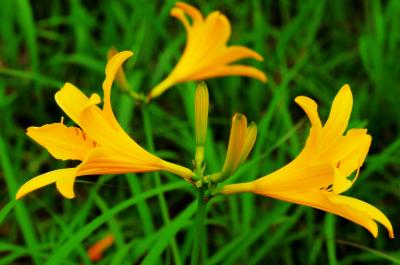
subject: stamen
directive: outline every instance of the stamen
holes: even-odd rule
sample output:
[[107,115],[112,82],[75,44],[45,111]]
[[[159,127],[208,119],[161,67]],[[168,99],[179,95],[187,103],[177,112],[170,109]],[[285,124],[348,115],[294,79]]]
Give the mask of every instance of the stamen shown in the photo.
[[321,187],[320,190],[323,191],[332,192],[333,190],[333,184],[331,184],[326,187]]

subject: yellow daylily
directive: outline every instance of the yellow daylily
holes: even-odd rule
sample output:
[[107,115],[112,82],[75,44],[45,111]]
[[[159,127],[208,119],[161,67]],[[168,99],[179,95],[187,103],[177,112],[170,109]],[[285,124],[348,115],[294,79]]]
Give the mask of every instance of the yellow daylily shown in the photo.
[[143,149],[124,131],[114,116],[111,105],[110,98],[112,84],[118,70],[126,59],[133,55],[129,50],[115,54],[109,61],[106,67],[106,77],[103,84],[104,102],[102,109],[97,106],[101,101],[100,96],[92,93],[90,99],[77,88],[68,82],[55,94],[55,100],[60,107],[79,127],[68,127],[62,123],[47,124],[41,127],[28,127],[27,135],[44,147],[57,159],[66,160],[78,160],[82,161],[78,166],[71,168],[58,169],[38,176],[28,181],[17,191],[16,198],[18,199],[31,192],[44,186],[54,183],[61,194],[68,199],[75,196],[73,188],[76,177],[86,175],[113,174],[119,174],[133,172],[143,172],[164,170],[171,172],[189,180],[193,175],[192,171],[184,167],[165,161]]
[[[231,26],[229,21],[226,17],[218,11],[214,11],[205,18],[198,9],[188,4],[179,1],[172,10],[170,14],[182,22],[187,32],[187,39],[184,51],[179,61],[168,77],[155,87],[148,96],[149,100],[156,97],[175,84],[187,81],[202,80],[215,77],[234,75],[246,76],[256,78],[264,82],[267,80],[266,75],[261,71],[253,67],[242,65],[230,65],[234,62],[246,58],[253,58],[262,62],[263,57],[256,52],[244,46],[227,46],[227,42],[231,34]],[[191,23],[189,23],[187,16],[191,18]]]
[[[377,221],[386,227],[390,237],[394,237],[392,225],[385,215],[375,207],[365,202],[351,197],[340,195],[353,185],[358,176],[359,170],[367,155],[371,142],[371,138],[366,129],[351,129],[344,135],[351,114],[353,99],[349,85],[344,85],[333,101],[329,117],[323,127],[317,111],[317,104],[312,99],[302,96],[297,97],[295,101],[306,113],[311,123],[310,133],[303,150],[292,162],[272,173],[251,182],[227,185],[222,190],[222,194],[231,194],[241,192],[250,192],[294,203],[312,207],[341,216],[362,226],[371,232],[375,238],[378,234]],[[350,181],[349,176],[356,171],[355,177]]]

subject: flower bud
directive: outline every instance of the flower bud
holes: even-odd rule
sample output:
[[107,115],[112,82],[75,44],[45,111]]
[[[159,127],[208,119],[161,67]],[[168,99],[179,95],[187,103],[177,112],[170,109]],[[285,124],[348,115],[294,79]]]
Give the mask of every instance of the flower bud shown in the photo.
[[229,142],[228,147],[227,153],[224,165],[222,171],[222,177],[225,178],[231,176],[236,170],[239,165],[243,146],[245,139],[247,131],[247,120],[245,116],[239,113],[238,113],[233,116]]
[[241,153],[240,158],[239,164],[242,164],[247,158],[253,147],[256,140],[257,132],[257,127],[255,123],[253,122],[252,121],[247,129],[246,136],[247,137],[245,137]]
[[204,160],[204,147],[206,139],[207,128],[208,116],[209,100],[209,96],[207,86],[205,82],[201,82],[196,86],[195,97],[195,126],[196,148],[196,152],[195,157],[196,167],[201,167]]

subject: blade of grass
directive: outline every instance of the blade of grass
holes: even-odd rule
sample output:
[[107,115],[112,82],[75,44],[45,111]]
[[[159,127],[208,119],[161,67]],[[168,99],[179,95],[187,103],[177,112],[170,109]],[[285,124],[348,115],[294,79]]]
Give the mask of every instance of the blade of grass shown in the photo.
[[360,249],[378,256],[383,259],[394,263],[395,264],[400,264],[400,258],[395,257],[378,250],[373,249],[363,245],[357,243],[339,239],[337,239],[336,242],[340,244],[349,246]]
[[157,260],[160,258],[162,253],[171,241],[175,236],[190,219],[195,212],[197,208],[196,206],[196,202],[192,202],[188,207],[178,215],[175,219],[165,226],[162,231],[160,231],[159,239],[155,245],[151,249],[149,253],[145,258],[141,264],[144,265],[151,265],[156,264]]
[[0,225],[7,216],[8,214],[14,207],[17,202],[16,200],[12,200],[8,202],[0,211]]
[[37,73],[29,72],[24,71],[16,69],[2,68],[0,66],[0,75],[2,74],[4,75],[13,77],[18,78],[32,80],[40,84],[46,85],[54,87],[61,87],[63,83],[59,81]]
[[29,1],[25,0],[16,0],[15,2],[18,8],[18,14],[17,18],[19,19],[19,23],[25,36],[26,42],[30,57],[30,61],[32,68],[33,72],[35,73],[39,72],[39,56],[36,35],[36,29],[31,6]]
[[[125,245],[125,241],[122,230],[121,230],[120,226],[115,218],[116,217],[111,217],[107,222],[111,232],[115,239],[115,242],[117,246],[117,248],[120,248]],[[100,209],[102,213],[106,212],[110,209],[109,208],[107,204],[101,197],[96,194],[98,193],[94,193],[94,200]]]
[[[154,153],[155,150],[153,137],[151,121],[149,116],[147,107],[146,106],[142,108],[142,112],[144,127],[145,135],[147,142],[148,148],[150,152]],[[165,225],[168,225],[170,221],[170,218],[167,204],[163,193],[159,193],[158,196],[162,217]],[[171,246],[172,252],[174,259],[175,264],[180,265],[181,263],[179,251],[175,237],[171,237]],[[162,187],[161,177],[159,172],[154,172],[150,174],[154,175],[156,187],[158,188]]]
[[113,216],[126,209],[131,206],[135,205],[139,202],[158,195],[158,194],[182,188],[187,187],[187,183],[179,181],[179,182],[168,184],[161,187],[144,192],[137,196],[126,200],[111,208],[95,218],[83,227],[56,250],[54,251],[48,259],[45,264],[48,265],[53,265],[60,264],[71,252],[79,242],[81,242],[98,228],[102,225]]
[[256,224],[251,231],[248,231],[240,235],[235,237],[235,239],[228,243],[211,257],[207,260],[206,264],[213,265],[218,264],[225,263],[228,259],[233,262],[236,258],[240,256],[246,249],[248,247],[259,239],[261,236],[265,235],[265,231],[275,222],[284,215],[289,208],[291,204],[280,204],[277,206],[267,214],[268,218],[264,219]]
[[250,265],[260,264],[262,258],[273,248],[278,246],[281,242],[285,241],[281,239],[286,235],[287,231],[293,227],[296,223],[302,214],[304,213],[305,207],[301,207],[296,210],[294,214],[289,217],[287,221],[282,224],[272,235],[268,237],[266,244],[265,244],[258,248],[257,252],[253,255],[251,259],[248,263]]
[[324,229],[326,240],[326,245],[328,257],[328,261],[330,265],[334,265],[338,264],[338,262],[336,256],[335,234],[335,216],[332,214],[327,214],[325,218],[325,222]]
[[[39,251],[37,251],[38,242],[34,229],[33,231],[34,226],[31,221],[29,214],[24,202],[20,201],[15,204],[14,211],[15,214],[24,239],[29,249],[34,250],[31,256],[34,264],[41,264],[39,257]],[[9,194],[10,200],[15,200],[15,195],[18,188],[18,185],[16,181],[16,176],[12,167],[11,160],[9,156],[9,148],[0,132],[0,161],[5,180]]]
[[[130,97],[123,94],[119,97],[120,101],[118,112],[119,121],[121,125],[127,132],[131,131],[129,126],[134,116],[134,111],[135,101]],[[154,233],[155,229],[152,213],[149,206],[146,201],[142,201],[138,203],[137,207],[145,235],[150,235]],[[139,194],[143,191],[143,183],[141,182],[136,174],[127,174],[126,178],[133,197]],[[129,86],[131,88],[140,88],[143,78],[143,73],[136,71],[133,75],[132,81]]]

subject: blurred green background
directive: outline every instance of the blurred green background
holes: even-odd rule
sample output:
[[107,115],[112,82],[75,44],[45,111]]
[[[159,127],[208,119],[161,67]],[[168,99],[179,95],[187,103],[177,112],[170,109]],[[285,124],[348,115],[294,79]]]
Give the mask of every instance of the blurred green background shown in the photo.
[[[196,190],[177,177],[167,174],[148,174],[90,177],[80,177],[75,186],[77,198],[73,200],[63,199],[52,185],[29,195],[19,202],[14,201],[15,192],[22,183],[41,173],[66,166],[63,162],[57,161],[24,134],[28,126],[57,122],[63,114],[54,101],[54,93],[67,81],[76,85],[87,94],[101,91],[107,52],[111,48],[135,51],[135,56],[124,65],[129,84],[137,91],[146,93],[167,75],[179,58],[185,44],[185,32],[181,23],[168,15],[175,1],[85,1],[79,0],[59,1],[2,0],[0,4],[0,186],[0,264],[163,264],[189,264],[191,254]],[[296,95],[307,95],[317,100],[322,118],[327,117],[332,99],[343,84],[350,84],[355,99],[350,127],[367,127],[374,138],[370,153],[356,184],[346,194],[366,201],[380,208],[391,219],[397,237],[399,232],[400,172],[400,121],[399,117],[400,81],[400,1],[321,1],[317,0],[297,1],[246,1],[218,0],[189,2],[207,14],[216,8],[226,14],[232,23],[233,32],[230,43],[246,45],[264,56],[264,62],[245,61],[265,71],[269,78],[268,84],[242,77],[225,77],[207,81],[210,93],[210,119],[206,154],[207,172],[218,171],[224,162],[231,117],[235,112],[242,112],[259,126],[259,135],[253,152],[231,181],[252,180],[280,167],[295,157],[302,148],[309,126],[304,114],[294,102]],[[378,238],[374,239],[366,230],[344,219],[316,210],[249,194],[214,198],[208,206],[206,254],[208,264],[400,264],[399,239],[390,240],[382,227]],[[154,101],[148,109],[152,127],[143,128],[143,115],[132,99],[114,87],[112,101],[120,123],[139,143],[160,156],[191,168],[194,153],[193,114],[194,83],[178,85]],[[115,237],[115,244],[105,252],[102,261],[92,263],[85,252],[89,246],[111,232]]]

